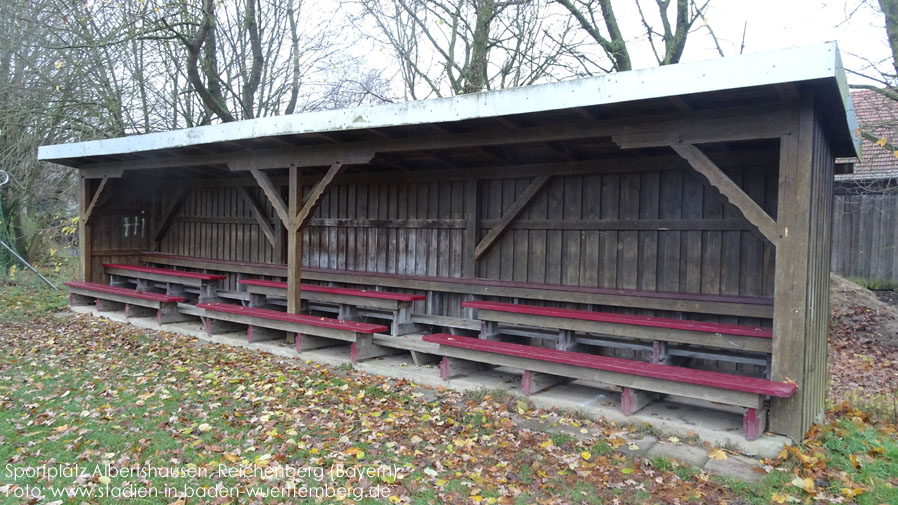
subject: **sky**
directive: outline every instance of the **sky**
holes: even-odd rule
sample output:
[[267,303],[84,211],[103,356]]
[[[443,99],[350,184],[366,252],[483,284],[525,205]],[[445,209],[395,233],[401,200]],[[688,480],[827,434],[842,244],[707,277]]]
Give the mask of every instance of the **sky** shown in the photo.
[[[869,69],[868,61],[877,62],[887,71],[895,72],[890,66],[890,50],[886,41],[884,23],[878,11],[878,0],[711,0],[706,20],[720,40],[725,56],[739,54],[744,28],[745,32],[745,53],[754,52],[834,40],[838,42],[845,67],[851,70]],[[688,41],[683,61],[694,61],[719,57],[713,41],[703,28]],[[656,64],[646,44],[633,44],[634,67],[648,67]],[[628,17],[627,25],[634,28],[633,20],[638,20],[638,12],[625,0],[614,4],[620,18]],[[849,73],[849,82],[862,83],[864,79]]]

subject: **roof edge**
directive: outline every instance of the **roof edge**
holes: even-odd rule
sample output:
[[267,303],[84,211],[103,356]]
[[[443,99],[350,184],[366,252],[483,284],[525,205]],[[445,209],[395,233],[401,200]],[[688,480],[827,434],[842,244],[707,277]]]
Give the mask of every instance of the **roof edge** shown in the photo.
[[38,147],[38,159],[43,161],[70,160],[85,157],[116,155],[273,136],[363,129],[466,120],[608,104],[748,87],[834,78],[840,93],[850,132],[858,127],[836,42],[817,44],[709,60],[608,74],[600,76],[437,99],[269,117],[116,138]]

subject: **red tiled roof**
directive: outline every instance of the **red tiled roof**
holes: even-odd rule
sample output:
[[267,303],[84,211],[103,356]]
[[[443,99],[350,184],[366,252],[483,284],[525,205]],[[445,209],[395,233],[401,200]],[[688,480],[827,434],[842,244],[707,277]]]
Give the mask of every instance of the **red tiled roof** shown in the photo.
[[[858,123],[862,129],[878,137],[885,137],[890,144],[898,146],[898,102],[872,90],[852,90],[851,97],[854,105]],[[856,163],[853,174],[836,176],[837,179],[876,178],[885,177],[898,177],[898,159],[893,152],[862,138],[862,151],[860,160]]]

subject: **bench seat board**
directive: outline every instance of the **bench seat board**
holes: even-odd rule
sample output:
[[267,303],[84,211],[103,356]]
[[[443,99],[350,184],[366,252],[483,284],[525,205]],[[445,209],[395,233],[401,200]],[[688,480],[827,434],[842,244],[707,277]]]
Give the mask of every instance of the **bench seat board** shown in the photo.
[[593,333],[617,337],[665,341],[735,350],[770,353],[772,349],[772,340],[768,338],[747,337],[734,335],[725,335],[688,330],[673,330],[668,328],[651,326],[635,326],[626,323],[606,322],[551,316],[513,313],[509,312],[478,309],[478,319],[491,322]]
[[184,297],[175,296],[158,293],[147,292],[95,283],[71,281],[67,281],[63,284],[68,286],[70,291],[77,294],[96,297],[100,294],[105,299],[118,302],[153,308],[159,308],[161,303],[176,303],[185,301]]
[[[312,302],[335,304],[339,305],[343,304],[369,308],[393,312],[410,305],[410,302],[405,302],[396,300],[373,298],[355,294],[350,295],[326,293],[308,290],[304,286],[301,291],[300,299]],[[252,285],[245,285],[248,293],[281,298],[286,298],[287,295],[286,288]]]
[[[493,280],[399,275],[360,271],[324,269],[310,267],[302,269],[304,278],[319,281],[379,285],[387,287],[438,291],[470,295],[563,301],[572,303],[593,304],[656,310],[677,311],[770,319],[773,315],[773,303],[772,298],[743,297],[598,288],[549,284],[540,284]],[[286,276],[286,266],[281,264],[243,262],[174,255],[154,252],[144,252],[139,259],[144,262],[196,268],[204,268],[255,275]]]
[[211,274],[195,272],[178,271],[164,268],[122,264],[104,264],[103,265],[107,270],[112,269],[128,272],[136,272],[150,274],[164,275],[182,278],[209,281],[221,280],[226,279],[226,276],[218,274]]
[[167,274],[163,274],[148,272],[140,272],[111,267],[105,267],[106,274],[115,275],[128,278],[133,278],[162,283],[169,283],[194,288],[201,288],[210,283],[212,281],[186,277],[172,276]]
[[[297,331],[297,325],[330,329],[346,332],[352,332],[370,334],[389,331],[387,326],[340,320],[318,316],[299,314],[291,314],[274,310],[246,307],[222,303],[215,303],[207,304],[201,303],[196,306],[205,310],[223,314],[230,314],[241,316],[247,321],[256,321],[244,323],[276,329],[283,329],[287,331]],[[278,327],[269,326],[276,323],[287,323]]]
[[[442,334],[423,336],[424,341],[440,344],[442,352],[452,352],[456,349],[481,353],[480,358],[489,360],[489,355],[500,357],[512,357],[531,364],[520,368],[560,375],[568,374],[532,367],[541,362],[562,366],[566,370],[583,369],[605,372],[625,376],[688,385],[715,390],[748,393],[754,397],[758,395],[782,397],[790,397],[795,391],[797,385],[728,374],[616,358],[509,343]],[[621,386],[652,390],[663,393],[680,394],[672,391],[661,391],[651,387],[642,387],[636,384],[600,379]]]
[[[353,296],[366,298],[390,300],[409,302],[427,299],[422,295],[366,290],[347,288],[342,288],[323,286],[308,284],[301,284],[301,290],[317,293],[325,293],[339,295]],[[287,287],[287,283],[282,281],[276,281],[256,279],[242,279],[237,282],[249,286],[258,286],[263,287],[276,288],[286,291]]]
[[473,308],[499,312],[505,312],[550,317],[651,327],[726,335],[754,337],[772,339],[772,329],[766,328],[727,324],[723,324],[656,317],[631,315],[537,306],[483,301],[467,301],[462,303],[463,307]]
[[516,369],[566,377],[574,379],[633,388],[665,394],[675,395],[738,406],[758,409],[762,407],[763,399],[757,394],[729,390],[634,375],[624,372],[616,372],[507,355],[486,351],[473,350],[440,345],[440,356],[484,363],[496,366],[502,366]]

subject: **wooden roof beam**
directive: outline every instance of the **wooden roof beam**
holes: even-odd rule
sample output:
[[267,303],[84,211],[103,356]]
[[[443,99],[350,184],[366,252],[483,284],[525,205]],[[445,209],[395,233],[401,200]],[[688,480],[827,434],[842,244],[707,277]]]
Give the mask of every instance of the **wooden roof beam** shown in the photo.
[[711,160],[699,149],[693,145],[683,144],[685,145],[672,145],[671,148],[684,159],[697,171],[701,174],[733,205],[740,210],[744,217],[772,244],[776,245],[778,240],[778,233],[776,223],[767,212],[750,197]]
[[298,166],[328,166],[338,161],[344,164],[367,164],[375,153],[381,153],[523,144],[562,140],[575,140],[609,136],[623,148],[668,146],[679,143],[692,144],[770,138],[777,138],[789,133],[795,123],[796,111],[777,105],[764,107],[742,107],[641,117],[632,119],[618,119],[539,126],[489,132],[472,132],[421,137],[369,140],[291,149],[260,150],[248,152],[176,157],[154,160],[88,164],[81,169],[82,177],[97,178],[110,171],[218,164],[226,163],[232,171],[248,171],[253,169]]

